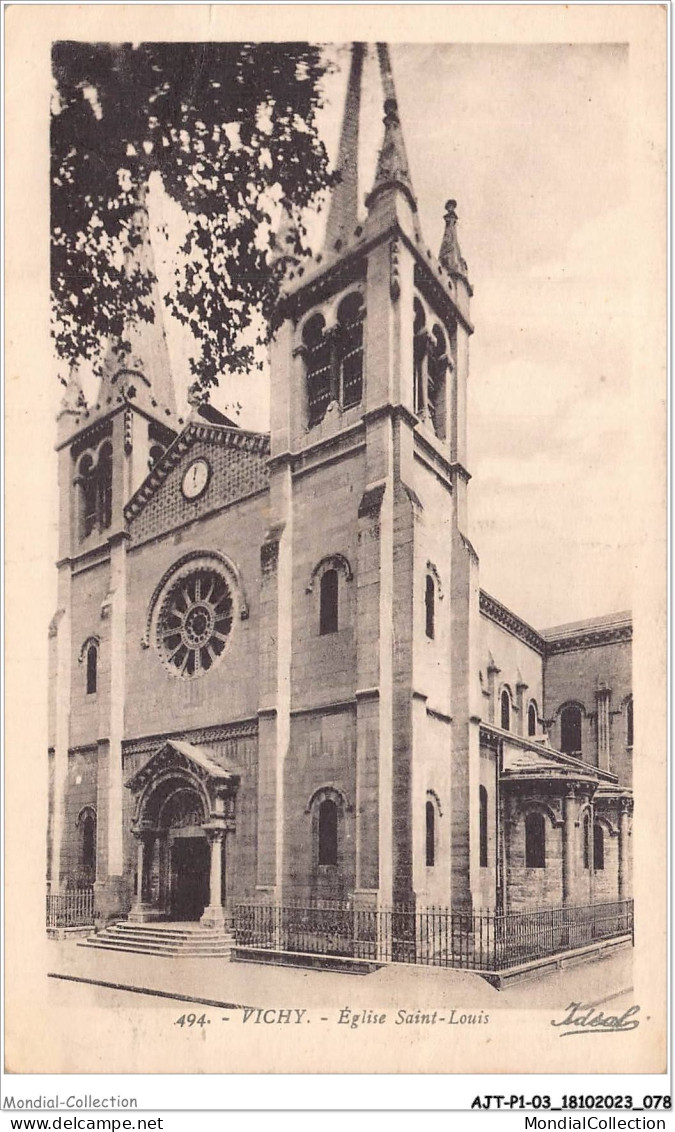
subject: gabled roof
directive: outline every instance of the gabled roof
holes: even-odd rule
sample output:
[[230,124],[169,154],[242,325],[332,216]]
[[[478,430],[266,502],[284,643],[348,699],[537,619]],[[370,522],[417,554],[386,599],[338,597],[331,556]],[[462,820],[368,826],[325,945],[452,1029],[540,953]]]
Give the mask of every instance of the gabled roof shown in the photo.
[[481,732],[489,742],[503,741],[503,761],[502,772],[505,780],[518,779],[568,778],[574,780],[585,780],[603,784],[610,787],[617,782],[617,776],[584,761],[556,750],[546,742],[533,740],[504,730],[491,724],[481,724]]
[[184,741],[171,739],[166,741],[158,751],[154,752],[125,784],[133,793],[138,793],[157,775],[163,770],[172,767],[179,769],[192,769],[200,779],[208,779],[218,783],[239,782],[237,774],[221,766],[214,760],[212,751],[207,747],[199,747]]
[[189,450],[197,441],[202,440],[234,450],[243,450],[256,454],[262,459],[266,459],[270,450],[270,442],[268,434],[245,430],[235,425],[224,425],[206,422],[195,415],[190,419],[185,427],[158,461],[124,508],[124,513],[127,520],[133,519],[160,487]]

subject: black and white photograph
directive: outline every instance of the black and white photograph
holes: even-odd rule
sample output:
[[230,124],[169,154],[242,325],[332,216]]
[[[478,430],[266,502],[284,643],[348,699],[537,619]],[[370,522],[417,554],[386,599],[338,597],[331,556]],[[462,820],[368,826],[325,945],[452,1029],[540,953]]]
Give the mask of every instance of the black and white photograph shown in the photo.
[[[31,86],[29,115],[13,84],[6,139],[8,261],[6,531],[5,1096],[31,1093],[11,1074],[434,1073],[666,1073],[666,684],[665,11],[656,6],[224,6],[194,6],[23,6],[5,9],[8,65]],[[593,1091],[570,1077],[545,1107],[576,1108],[572,1094]],[[25,52],[45,13],[33,64]],[[133,1077],[112,1088],[122,1109]],[[16,263],[24,240],[32,246],[24,272]],[[32,1038],[36,1009],[50,1022]]]

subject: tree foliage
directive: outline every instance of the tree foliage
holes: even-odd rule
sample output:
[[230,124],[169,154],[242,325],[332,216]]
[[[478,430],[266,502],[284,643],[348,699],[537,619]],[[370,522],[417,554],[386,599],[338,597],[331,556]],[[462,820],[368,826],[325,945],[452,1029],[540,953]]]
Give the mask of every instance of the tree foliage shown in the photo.
[[165,298],[174,315],[190,327],[197,344],[191,368],[203,391],[215,384],[224,369],[243,371],[252,366],[255,350],[249,339],[255,330],[259,345],[274,326],[284,254],[270,266],[274,202],[282,202],[292,223],[284,253],[296,258],[308,252],[301,213],[331,181],[325,149],[316,129],[316,112],[321,104],[320,80],[326,68],[319,47],[307,44],[142,43],[128,44],[58,42],[53,48],[54,102],[51,122],[53,331],[58,355],[71,362],[97,358],[104,337],[122,338],[128,320],[154,321],[151,296],[154,279],[143,257],[132,254],[139,241],[138,208],[152,174],[159,174],[165,191],[188,214],[188,232],[176,261],[174,288]]

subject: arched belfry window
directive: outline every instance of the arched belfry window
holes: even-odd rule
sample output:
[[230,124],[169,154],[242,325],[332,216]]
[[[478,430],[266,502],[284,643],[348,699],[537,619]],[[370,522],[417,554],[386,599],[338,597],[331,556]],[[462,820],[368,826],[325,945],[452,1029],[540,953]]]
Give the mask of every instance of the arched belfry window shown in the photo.
[[429,412],[436,436],[445,437],[445,388],[448,363],[446,338],[440,326],[435,324],[432,331],[429,347],[428,366],[428,402]]
[[320,605],[319,628],[320,635],[336,633],[339,627],[339,581],[337,569],[328,569],[322,574],[320,582]]
[[82,454],[77,465],[77,472],[74,481],[79,493],[79,534],[81,540],[87,538],[96,530],[104,530],[111,526],[112,518],[112,446],[109,440],[105,440],[97,451],[89,450]]
[[626,745],[632,748],[634,741],[634,728],[633,705],[633,700],[631,696],[626,703]]
[[488,863],[488,796],[486,787],[482,785],[479,788],[479,861],[480,867],[487,867]]
[[582,715],[581,708],[576,704],[569,704],[564,706],[560,714],[560,748],[563,753],[580,756],[582,748]]
[[528,709],[528,736],[532,737],[536,736],[537,730],[537,709],[534,702],[530,702]]
[[305,324],[302,333],[303,352],[306,366],[308,424],[311,428],[322,420],[330,403],[335,402],[344,411],[361,403],[363,392],[363,325],[365,312],[361,292],[353,291],[344,297],[338,305],[335,324],[327,328],[325,316],[319,312],[312,315]]
[[337,339],[337,358],[339,383],[338,400],[344,410],[361,403],[363,388],[363,301],[359,292],[353,292],[343,299],[338,308]]
[[80,538],[87,538],[95,529],[97,522],[97,479],[94,464],[94,458],[90,453],[86,453],[79,462],[77,480],[79,484],[81,505],[80,510]]
[[508,731],[511,726],[511,698],[508,689],[504,688],[501,693],[500,702],[500,720],[501,728]]
[[308,422],[310,426],[318,423],[323,417],[331,398],[331,348],[329,340],[325,333],[325,321],[323,315],[317,313],[308,320],[304,327],[302,336],[305,349]]
[[545,820],[544,815],[537,811],[531,811],[525,817],[525,864],[527,868],[544,868],[546,864],[546,851]]
[[426,315],[420,299],[414,298],[413,338],[413,374],[414,386],[413,393],[414,409],[417,414],[421,414],[425,401],[425,382],[426,378],[425,365],[427,349]]
[[430,332],[427,328],[427,315],[421,300],[415,296],[413,307],[413,401],[415,413],[424,421],[430,422],[437,436],[445,439],[446,433],[445,405],[446,401],[446,383],[449,364],[447,339],[444,330],[438,323],[434,324]]
[[604,831],[602,826],[597,820],[593,827],[593,858],[595,871],[604,870]]
[[97,484],[98,492],[98,509],[100,526],[103,530],[111,526],[112,518],[112,446],[106,442],[99,451]]

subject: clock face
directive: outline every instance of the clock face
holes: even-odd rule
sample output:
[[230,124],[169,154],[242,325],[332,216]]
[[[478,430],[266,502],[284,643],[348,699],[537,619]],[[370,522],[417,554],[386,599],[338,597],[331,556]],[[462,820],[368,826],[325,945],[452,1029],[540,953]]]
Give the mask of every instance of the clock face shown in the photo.
[[182,490],[185,497],[189,499],[194,499],[203,493],[209,481],[210,475],[210,467],[207,461],[203,457],[193,461],[187,469],[183,477],[182,486]]

